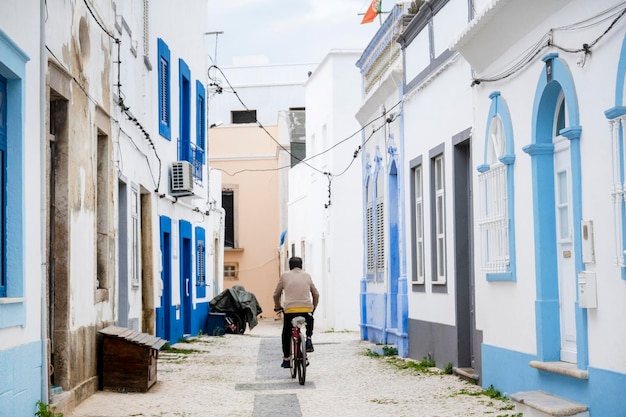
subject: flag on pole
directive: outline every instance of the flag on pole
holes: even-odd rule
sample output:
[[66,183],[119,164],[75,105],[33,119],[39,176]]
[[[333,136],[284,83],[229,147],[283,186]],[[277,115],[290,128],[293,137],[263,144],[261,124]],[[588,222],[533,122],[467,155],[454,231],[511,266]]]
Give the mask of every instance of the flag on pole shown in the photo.
[[365,14],[361,23],[362,24],[369,23],[375,20],[376,17],[380,12],[381,14],[382,0],[372,0],[370,7],[367,10]]

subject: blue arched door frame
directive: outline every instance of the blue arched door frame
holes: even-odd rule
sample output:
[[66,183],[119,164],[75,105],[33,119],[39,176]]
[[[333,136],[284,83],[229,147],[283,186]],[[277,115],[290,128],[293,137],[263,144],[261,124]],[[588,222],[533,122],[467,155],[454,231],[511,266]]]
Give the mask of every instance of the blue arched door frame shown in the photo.
[[[536,297],[535,305],[538,360],[545,361],[558,361],[560,357],[560,323],[558,277],[555,228],[554,163],[553,126],[558,98],[562,90],[568,113],[567,126],[558,133],[570,140],[570,153],[573,229],[576,278],[583,269],[581,235],[580,225],[582,218],[582,194],[580,140],[582,129],[579,123],[579,109],[575,87],[569,68],[556,54],[550,54],[543,58],[545,70],[538,79],[533,110],[532,133],[532,143],[522,149],[532,157],[532,180],[535,247]],[[580,308],[576,299],[575,307],[577,343],[577,363],[579,369],[586,369],[588,364],[587,316],[585,309]]]

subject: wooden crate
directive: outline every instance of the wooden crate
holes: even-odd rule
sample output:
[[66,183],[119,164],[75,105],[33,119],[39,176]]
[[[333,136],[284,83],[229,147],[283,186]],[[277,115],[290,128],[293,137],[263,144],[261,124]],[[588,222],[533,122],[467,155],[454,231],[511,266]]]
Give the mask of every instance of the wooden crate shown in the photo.
[[111,390],[123,392],[146,392],[157,380],[157,367],[158,353],[161,347],[167,342],[163,339],[123,327],[110,326],[98,331],[102,336],[102,390]]

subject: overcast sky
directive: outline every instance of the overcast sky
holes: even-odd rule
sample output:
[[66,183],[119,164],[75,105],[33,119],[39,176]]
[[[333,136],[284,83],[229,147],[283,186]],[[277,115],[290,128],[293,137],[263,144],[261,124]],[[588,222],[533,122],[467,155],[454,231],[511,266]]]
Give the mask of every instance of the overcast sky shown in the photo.
[[[362,49],[366,46],[379,27],[379,20],[366,24],[360,24],[364,14],[372,0],[209,0],[209,27],[206,32],[224,32],[218,35],[208,35],[209,54],[214,61],[217,54],[217,64],[223,67],[248,63],[263,63],[259,56],[265,56],[269,64],[314,63],[320,62],[331,49]],[[396,2],[392,0],[383,0],[382,11],[389,11]]]

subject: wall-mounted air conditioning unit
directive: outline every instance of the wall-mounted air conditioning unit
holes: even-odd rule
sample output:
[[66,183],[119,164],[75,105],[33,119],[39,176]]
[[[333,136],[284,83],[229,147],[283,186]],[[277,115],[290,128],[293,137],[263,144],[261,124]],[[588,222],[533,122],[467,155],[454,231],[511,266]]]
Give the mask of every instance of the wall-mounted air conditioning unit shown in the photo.
[[193,175],[193,165],[187,161],[173,161],[171,168],[171,192],[173,196],[189,195],[193,194],[193,188],[194,184]]

